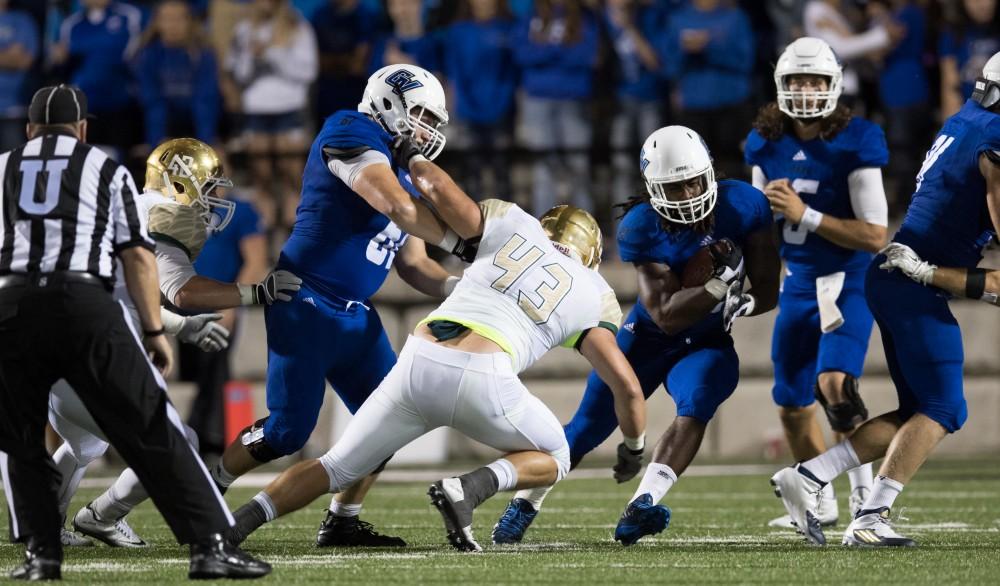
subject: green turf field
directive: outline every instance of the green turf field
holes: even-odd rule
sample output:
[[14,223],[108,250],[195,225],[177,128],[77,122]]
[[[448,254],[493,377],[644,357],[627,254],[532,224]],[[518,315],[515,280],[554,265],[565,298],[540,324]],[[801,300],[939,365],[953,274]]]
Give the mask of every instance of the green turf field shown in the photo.
[[[668,531],[626,549],[612,541],[613,527],[637,480],[620,487],[611,480],[567,480],[552,493],[522,546],[489,546],[490,529],[507,501],[503,494],[484,504],[477,513],[476,536],[486,549],[484,554],[459,554],[445,544],[441,521],[424,494],[427,483],[383,483],[375,487],[362,516],[385,532],[400,535],[412,546],[390,550],[318,550],[312,544],[326,498],[255,533],[244,547],[275,565],[269,581],[345,583],[443,583],[476,584],[551,583],[813,583],[1000,584],[1000,461],[994,461],[930,464],[903,493],[894,512],[900,532],[919,540],[918,549],[889,551],[851,550],[838,546],[810,547],[790,532],[766,528],[766,521],[782,512],[780,502],[771,494],[766,475],[683,478],[664,501],[674,512]],[[67,550],[63,577],[74,581],[163,583],[184,580],[187,568],[187,551],[176,545],[154,508],[146,503],[130,516],[133,527],[154,546],[144,550],[115,550],[102,546]],[[6,571],[19,561],[21,546],[0,545],[0,566]],[[254,494],[256,489],[235,489],[226,496],[233,509]],[[82,490],[70,514],[99,491]],[[827,531],[829,541],[840,543],[837,529]],[[845,493],[841,492],[842,519],[845,514]]]

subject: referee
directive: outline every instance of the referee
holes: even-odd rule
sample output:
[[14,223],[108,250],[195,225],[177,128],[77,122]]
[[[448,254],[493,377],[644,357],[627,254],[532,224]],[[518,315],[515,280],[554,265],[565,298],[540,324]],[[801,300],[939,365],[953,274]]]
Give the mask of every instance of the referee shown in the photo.
[[[191,544],[190,578],[259,577],[270,573],[270,566],[225,543],[220,534],[233,524],[231,515],[200,460],[186,440],[181,421],[167,397],[162,376],[171,367],[172,356],[161,325],[154,246],[135,204],[137,192],[130,173],[100,150],[87,145],[87,98],[78,88],[63,85],[40,89],[30,102],[26,144],[0,156],[0,433],[0,466],[13,539],[26,544],[26,562],[10,574],[15,579],[57,579],[61,577],[60,517],[57,505],[58,472],[44,447],[49,388],[62,377],[71,385],[112,444],[138,476],[180,543]],[[144,333],[141,344],[122,305],[111,298],[117,256]]]

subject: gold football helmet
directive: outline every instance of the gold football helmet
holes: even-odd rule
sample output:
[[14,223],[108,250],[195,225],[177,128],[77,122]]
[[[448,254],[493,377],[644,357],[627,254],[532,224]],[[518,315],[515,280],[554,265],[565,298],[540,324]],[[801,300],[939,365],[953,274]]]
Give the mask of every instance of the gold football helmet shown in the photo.
[[601,260],[603,244],[601,231],[596,221],[591,214],[584,210],[570,205],[559,205],[549,210],[540,218],[540,222],[549,239],[562,251],[576,257],[587,267],[593,269],[597,268]]
[[194,138],[179,138],[166,141],[154,149],[147,159],[146,165],[145,189],[157,190],[181,204],[198,209],[207,226],[215,231],[220,231],[229,223],[235,208],[235,203],[213,195],[216,188],[227,188],[232,186],[232,182],[222,174],[221,160],[210,146]]

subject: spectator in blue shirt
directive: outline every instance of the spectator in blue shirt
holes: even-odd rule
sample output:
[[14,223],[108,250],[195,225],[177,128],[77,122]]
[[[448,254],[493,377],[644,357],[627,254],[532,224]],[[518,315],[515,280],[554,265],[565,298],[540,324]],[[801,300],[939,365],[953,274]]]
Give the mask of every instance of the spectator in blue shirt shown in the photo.
[[[455,123],[451,125],[455,147],[465,150],[462,173],[464,189],[475,197],[510,197],[509,162],[507,151],[512,147],[514,99],[517,81],[517,71],[513,55],[513,38],[515,23],[504,0],[460,0],[457,21],[447,28],[443,36],[447,50],[444,54],[443,69],[454,94],[448,109],[455,114]],[[483,190],[483,171],[492,171],[493,189],[488,193]]]
[[[231,331],[231,344],[227,349],[217,352],[204,352],[194,345],[180,344],[180,358],[182,377],[197,383],[198,391],[194,401],[188,423],[196,432],[200,440],[200,449],[203,454],[220,454],[225,446],[223,396],[225,384],[230,380],[230,362],[243,312],[242,308],[220,311],[224,315],[219,323]],[[236,204],[232,219],[225,229],[210,236],[194,265],[196,274],[224,282],[256,282],[265,277],[268,271],[266,236],[258,214],[250,203],[229,194],[225,197]]]
[[733,178],[743,173],[740,145],[732,136],[732,128],[748,128],[753,114],[749,100],[755,47],[748,17],[741,9],[724,4],[720,0],[692,0],[689,5],[671,15],[666,44],[662,52],[668,77],[676,83],[672,101],[678,123],[695,129],[712,148],[719,169]]
[[378,15],[359,0],[325,0],[324,4],[314,13],[311,22],[315,31],[319,55],[319,75],[317,81],[317,93],[316,108],[319,122],[338,110],[356,108],[359,97],[363,92],[368,77],[367,66],[378,22]]
[[25,139],[26,107],[28,99],[27,93],[30,88],[25,87],[26,77],[38,54],[39,44],[39,34],[36,24],[28,14],[22,11],[9,9],[10,0],[0,0],[0,152],[5,152],[22,144]]
[[591,145],[592,129],[588,113],[592,94],[593,72],[598,60],[599,36],[596,18],[584,8],[581,0],[536,0],[532,17],[519,25],[515,41],[515,58],[521,69],[521,86],[524,92],[521,108],[522,135],[526,145],[533,153],[533,204],[535,214],[541,214],[558,203],[555,174],[565,163],[571,179],[571,195],[573,204],[584,209],[592,209],[589,150]]
[[165,0],[157,8],[154,22],[145,35],[136,63],[136,73],[140,83],[140,102],[143,109],[145,124],[145,137],[147,145],[158,145],[166,138],[190,136],[209,144],[216,144],[220,109],[220,100],[216,61],[212,52],[202,44],[199,25],[194,19],[186,0]]
[[635,158],[644,139],[662,125],[664,81],[661,75],[661,58],[656,49],[663,46],[662,36],[667,24],[667,16],[664,10],[652,0],[608,0],[604,12],[605,24],[614,53],[617,78],[616,96],[617,102],[610,132],[610,144],[612,151],[613,184],[612,191],[616,203],[624,202],[636,194],[636,189],[642,189]]
[[52,63],[65,66],[67,80],[85,92],[89,99],[88,110],[97,117],[88,127],[88,142],[116,148],[123,159],[127,156],[131,148],[141,142],[141,125],[122,122],[140,118],[135,98],[135,81],[129,63],[138,45],[141,28],[141,13],[137,7],[114,0],[81,0],[81,9],[67,18],[62,24],[58,43],[52,50]]
[[926,145],[930,132],[930,87],[923,63],[923,54],[925,43],[926,20],[923,8],[911,0],[893,0],[884,7],[877,3],[872,3],[870,11],[876,19],[891,18],[905,30],[897,45],[885,56],[879,78],[879,94],[887,125],[886,139],[892,156],[886,169],[889,202],[895,211],[903,212],[915,187],[914,179],[923,159],[918,145]]
[[387,65],[396,64],[414,64],[433,71],[440,69],[433,36],[427,33],[424,20],[424,0],[386,0],[386,11],[391,23],[391,31],[377,37],[374,42],[366,76]]
[[956,113],[971,95],[976,78],[980,75],[987,60],[1000,49],[1000,16],[997,9],[997,0],[961,0],[958,18],[942,33],[939,44],[942,118],[946,118]]

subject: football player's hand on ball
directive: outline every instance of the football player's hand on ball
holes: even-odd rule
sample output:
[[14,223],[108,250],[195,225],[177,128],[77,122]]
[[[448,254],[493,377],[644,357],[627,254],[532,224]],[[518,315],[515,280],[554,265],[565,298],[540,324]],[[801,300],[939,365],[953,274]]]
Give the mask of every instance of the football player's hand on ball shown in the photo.
[[739,280],[732,282],[727,291],[723,308],[723,324],[726,332],[731,332],[733,321],[738,317],[742,317],[752,313],[755,307],[755,299],[749,294],[743,293],[743,282]]
[[222,318],[222,314],[212,313],[186,317],[176,336],[180,341],[196,345],[204,352],[214,352],[222,350],[229,346],[229,330],[220,324],[216,322]]
[[635,477],[641,469],[643,457],[643,450],[630,450],[623,441],[618,445],[617,454],[617,461],[613,468],[614,478],[618,483],[623,483],[628,481]]
[[408,171],[412,159],[418,155],[422,154],[418,144],[414,141],[412,137],[401,136],[397,136],[391,144],[390,149],[393,155],[393,159],[397,166]]
[[892,242],[879,252],[886,256],[886,261],[881,264],[879,268],[889,271],[897,269],[910,278],[924,285],[931,284],[937,266],[924,261],[908,246],[900,243]]
[[712,255],[715,267],[713,273],[713,278],[718,279],[727,285],[738,279],[742,279],[745,274],[743,253],[739,245],[727,238],[712,244],[709,249]]

